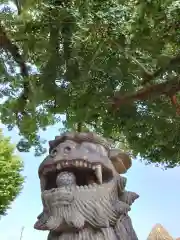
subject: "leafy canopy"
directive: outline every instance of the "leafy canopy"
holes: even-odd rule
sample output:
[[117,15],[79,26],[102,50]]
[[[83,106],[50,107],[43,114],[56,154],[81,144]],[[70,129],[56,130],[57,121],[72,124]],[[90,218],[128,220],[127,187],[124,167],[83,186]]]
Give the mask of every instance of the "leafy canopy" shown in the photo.
[[14,154],[14,151],[15,147],[10,143],[10,139],[6,137],[3,136],[2,131],[0,131],[0,216],[5,214],[6,211],[10,204],[20,192],[22,188],[23,180],[24,180],[21,174],[21,171],[23,166],[22,162],[19,157]]
[[[161,163],[169,167],[173,167],[180,163],[180,121],[178,101],[180,97],[178,92],[180,88],[179,74],[180,66],[179,42],[180,38],[180,1],[164,0],[139,0],[135,1],[123,0],[119,1],[113,0],[77,0],[67,1],[47,0],[39,1],[35,0],[21,1],[13,1],[16,5],[14,12],[5,5],[1,10],[0,32],[1,36],[1,59],[0,66],[1,96],[5,99],[0,108],[2,122],[12,129],[14,125],[18,127],[23,138],[17,148],[22,151],[27,151],[34,145],[37,154],[41,154],[44,150],[38,133],[38,129],[43,129],[60,121],[59,114],[66,114],[65,127],[70,129],[77,124],[81,124],[117,141],[123,141],[135,155],[139,154],[149,162]],[[0,2],[6,4],[10,1],[5,0]]]

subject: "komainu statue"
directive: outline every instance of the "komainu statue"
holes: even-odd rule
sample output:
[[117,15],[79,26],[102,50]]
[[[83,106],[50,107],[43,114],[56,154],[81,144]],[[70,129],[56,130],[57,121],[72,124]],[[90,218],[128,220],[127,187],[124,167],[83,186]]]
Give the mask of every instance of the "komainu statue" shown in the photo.
[[127,240],[136,240],[138,239],[132,225],[131,219],[128,214],[130,207],[138,195],[133,192],[125,191],[126,179],[119,174],[125,173],[131,166],[131,160],[129,156],[117,149],[111,149],[107,141],[93,133],[73,133],[69,132],[56,137],[55,140],[49,142],[49,154],[40,165],[39,169],[39,173],[41,188],[41,194],[43,206],[43,212],[37,217],[37,221],[34,226],[37,230],[49,230],[48,240]]

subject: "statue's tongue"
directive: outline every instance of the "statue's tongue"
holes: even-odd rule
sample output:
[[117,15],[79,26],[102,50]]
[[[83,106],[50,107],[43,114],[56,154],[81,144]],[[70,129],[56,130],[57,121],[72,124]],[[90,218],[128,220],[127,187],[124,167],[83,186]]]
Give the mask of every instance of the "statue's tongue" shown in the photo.
[[58,188],[62,187],[71,186],[76,186],[76,179],[75,175],[71,172],[68,172],[67,171],[59,173],[56,179],[56,183]]

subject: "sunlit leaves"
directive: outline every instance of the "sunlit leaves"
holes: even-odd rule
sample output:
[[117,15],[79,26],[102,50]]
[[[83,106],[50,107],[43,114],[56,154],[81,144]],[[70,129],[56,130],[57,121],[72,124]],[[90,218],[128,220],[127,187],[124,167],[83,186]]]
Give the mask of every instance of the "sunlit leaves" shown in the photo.
[[20,192],[22,188],[23,178],[21,174],[21,171],[23,166],[22,162],[17,155],[14,154],[14,149],[15,147],[10,143],[10,139],[8,138],[3,137],[2,132],[1,130],[0,132],[0,216],[5,214],[6,211],[10,204]]
[[[30,83],[28,99],[24,110],[22,101],[17,101],[18,94],[22,91],[24,80],[17,70],[15,63],[7,58],[3,60],[1,68],[1,81],[3,85],[3,93],[7,101],[1,105],[1,120],[11,128],[17,125],[23,138],[17,148],[22,151],[29,151],[30,147],[36,148],[36,155],[45,151],[42,147],[42,139],[38,135],[39,129],[43,129],[60,121],[57,117],[60,114],[66,114],[66,128],[74,129],[79,122],[83,122],[84,128],[88,128],[115,139],[123,142],[135,155],[139,154],[150,162],[161,162],[172,167],[180,162],[179,137],[179,128],[180,118],[176,114],[176,108],[172,105],[169,97],[160,97],[155,100],[148,99],[144,102],[138,101],[122,105],[116,111],[112,106],[112,97],[117,89],[120,95],[130,94],[142,88],[142,84],[145,77],[145,70],[151,73],[160,68],[164,69],[161,74],[150,81],[149,85],[171,79],[179,74],[179,63],[173,64],[167,68],[166,67],[171,58],[179,53],[179,27],[180,18],[178,1],[163,0],[117,1],[113,0],[107,1],[96,1],[92,0],[86,1],[77,0],[69,1],[51,1],[47,0],[41,1],[33,0],[29,1],[21,1],[21,12],[18,16],[17,11],[12,14],[8,10],[3,12],[3,23],[12,42],[18,46],[26,61],[32,65],[28,79]],[[18,74],[13,74],[5,69],[6,64]]]

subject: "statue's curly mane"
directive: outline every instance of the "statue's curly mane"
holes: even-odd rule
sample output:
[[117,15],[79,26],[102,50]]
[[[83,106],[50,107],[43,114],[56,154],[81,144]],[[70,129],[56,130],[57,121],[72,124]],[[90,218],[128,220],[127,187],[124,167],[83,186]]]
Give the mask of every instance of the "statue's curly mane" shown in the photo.
[[101,137],[98,135],[94,133],[90,132],[84,133],[85,132],[80,133],[74,132],[66,132],[58,136],[56,136],[54,140],[49,141],[49,152],[58,145],[66,140],[71,140],[77,142],[81,142],[85,141],[94,143],[103,145],[108,151],[110,148],[110,144],[105,138]]

